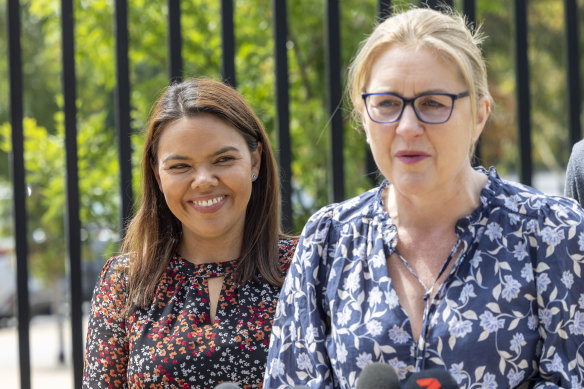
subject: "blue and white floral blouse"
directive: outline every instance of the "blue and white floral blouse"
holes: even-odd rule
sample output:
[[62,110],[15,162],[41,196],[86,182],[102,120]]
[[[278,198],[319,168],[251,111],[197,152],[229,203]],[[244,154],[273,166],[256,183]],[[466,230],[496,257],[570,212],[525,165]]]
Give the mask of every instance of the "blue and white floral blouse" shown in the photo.
[[386,362],[394,368],[403,384],[413,372],[434,367],[447,369],[462,388],[512,388],[524,383],[540,388],[583,388],[584,381],[584,212],[576,202],[566,198],[545,195],[531,188],[501,179],[491,167],[487,182],[480,195],[481,204],[471,215],[458,221],[456,231],[463,245],[462,252],[432,303],[424,313],[422,333],[418,341],[414,341],[408,317],[401,307],[386,265],[386,258],[394,252],[397,242],[396,227],[383,207],[382,194],[387,183],[343,203],[329,205],[313,215],[305,227],[280,296],[272,333],[264,388],[284,388],[290,385],[306,385],[312,388],[354,388],[362,368],[372,362]]

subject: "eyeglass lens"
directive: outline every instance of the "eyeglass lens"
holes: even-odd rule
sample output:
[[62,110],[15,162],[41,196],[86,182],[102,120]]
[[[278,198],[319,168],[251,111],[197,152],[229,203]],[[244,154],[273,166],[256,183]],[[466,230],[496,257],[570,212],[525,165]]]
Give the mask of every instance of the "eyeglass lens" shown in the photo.
[[[446,121],[452,112],[453,102],[452,96],[437,94],[435,95],[425,95],[415,98],[413,102],[414,109],[419,119],[428,123],[440,123]],[[400,97],[389,94],[380,94],[378,95],[370,95],[367,99],[367,109],[371,119],[380,122],[392,122],[397,120],[401,114],[404,108],[404,102]]]

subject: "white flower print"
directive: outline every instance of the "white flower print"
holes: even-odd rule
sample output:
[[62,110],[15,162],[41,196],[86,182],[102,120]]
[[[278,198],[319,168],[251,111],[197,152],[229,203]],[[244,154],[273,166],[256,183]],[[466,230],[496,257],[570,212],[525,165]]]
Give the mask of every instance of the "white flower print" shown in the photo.
[[584,293],[580,294],[580,296],[578,300],[578,304],[580,309],[584,309]]
[[497,388],[497,384],[495,375],[490,373],[486,373],[484,377],[484,379],[481,385],[481,389],[495,389]]
[[399,306],[399,301],[398,296],[395,290],[392,289],[389,293],[386,294],[386,300],[389,308],[392,309],[393,309]]
[[311,323],[307,328],[306,330],[305,339],[306,344],[310,344],[309,345],[315,342],[316,334],[317,334],[317,330]]
[[580,382],[580,377],[576,375],[572,375],[571,377],[571,381],[572,389],[584,389]]
[[512,300],[518,296],[521,284],[517,281],[510,275],[506,275],[504,278],[505,280],[504,287],[502,291],[502,295],[504,299],[510,302]]
[[560,356],[556,354],[556,356],[555,354],[551,363],[546,364],[547,368],[551,371],[559,372],[563,372],[564,371],[564,367],[561,360]]
[[386,258],[383,252],[379,252],[381,253],[377,253],[370,258],[370,262],[373,268],[378,268],[386,265]]
[[514,246],[514,250],[513,252],[514,256],[518,261],[522,261],[529,256],[526,249],[527,245],[525,242],[519,242]]
[[346,279],[343,286],[343,289],[347,290],[352,293],[359,288],[359,282],[360,278],[359,273],[355,272],[351,272]]
[[510,343],[510,349],[518,354],[519,354],[523,345],[524,347],[527,343],[525,341],[524,335],[521,333],[516,333],[513,337]]
[[530,233],[534,233],[537,232],[538,228],[538,224],[536,220],[531,220],[527,222],[526,228],[526,232]]
[[527,281],[529,282],[534,280],[534,275],[533,268],[531,264],[532,263],[526,263],[521,270],[521,277],[522,277]]
[[471,264],[473,268],[478,268],[480,264],[482,261],[482,252],[479,250],[477,250],[474,255],[471,261]]
[[517,211],[519,208],[519,206],[521,198],[517,195],[512,195],[514,196],[508,197],[505,201],[505,206],[511,210],[513,211]]
[[399,379],[401,380],[405,379],[407,372],[407,365],[403,362],[399,360],[396,358],[391,358],[393,359],[389,360],[389,365],[394,369],[397,374]]
[[555,230],[550,227],[546,227],[541,231],[543,241],[551,246],[555,247],[556,246],[564,239],[564,231],[562,230]]
[[548,286],[551,282],[549,276],[545,273],[541,274],[537,277],[537,287],[538,293],[542,293],[546,291]]
[[516,214],[510,214],[509,217],[510,221],[510,225],[514,226],[521,222],[521,218]]
[[340,344],[337,348],[337,360],[341,363],[345,363],[347,358],[348,353],[344,343],[340,343]]
[[567,289],[571,289],[572,286],[574,282],[574,277],[571,271],[564,271],[561,279],[562,283],[566,286]]
[[409,333],[402,328],[397,326],[398,325],[394,325],[393,328],[388,331],[388,335],[392,341],[398,344],[402,344],[407,342],[410,338],[410,337]]
[[494,222],[490,222],[487,226],[485,234],[489,237],[491,241],[493,241],[501,238],[503,229],[500,225]]
[[552,312],[548,309],[543,309],[539,311],[539,319],[544,326],[549,327],[552,321]]
[[579,235],[578,242],[580,251],[584,251],[584,232],[581,232]]
[[525,372],[524,370],[517,371],[511,370],[507,375],[507,377],[509,381],[509,385],[510,387],[514,387],[518,385],[524,380]]
[[533,331],[534,331],[537,329],[539,321],[538,320],[537,316],[533,315],[532,315],[528,317],[528,328]]
[[581,311],[576,311],[574,315],[573,324],[569,324],[570,333],[574,335],[583,335],[584,333],[584,313],[580,312]]
[[382,302],[383,293],[382,293],[380,289],[376,285],[371,291],[368,296],[369,306],[373,306]]
[[357,358],[356,360],[356,364],[359,368],[363,369],[366,365],[370,364],[372,360],[372,355],[369,353],[360,353]]
[[383,328],[380,322],[376,320],[371,320],[366,323],[366,326],[369,334],[374,337],[380,334],[381,333]]
[[300,370],[304,370],[310,372],[312,372],[313,366],[311,361],[310,358],[307,353],[300,353],[298,357],[296,362],[298,367]]
[[449,370],[449,371],[452,376],[456,381],[460,385],[464,379],[464,364],[465,363],[461,362],[460,363],[456,363],[452,364]]
[[290,337],[292,341],[295,341],[296,339],[296,323],[294,322],[293,321],[290,325]]
[[504,328],[504,319],[497,319],[489,310],[479,316],[480,320],[480,324],[483,329],[489,332],[495,332],[499,329]]
[[276,377],[285,373],[285,365],[282,361],[278,359],[274,359],[271,364],[270,367],[270,374],[272,377]]
[[474,292],[474,286],[470,284],[468,284],[464,286],[459,298],[459,302],[460,300],[462,304],[464,304],[468,303],[470,297],[476,297],[476,295]]
[[455,316],[449,323],[449,330],[450,334],[456,337],[461,338],[471,332],[472,328],[472,322],[469,320],[459,320]]
[[341,311],[336,313],[337,317],[337,321],[339,325],[343,326],[346,325],[349,321],[351,317],[351,311],[347,304],[345,305]]

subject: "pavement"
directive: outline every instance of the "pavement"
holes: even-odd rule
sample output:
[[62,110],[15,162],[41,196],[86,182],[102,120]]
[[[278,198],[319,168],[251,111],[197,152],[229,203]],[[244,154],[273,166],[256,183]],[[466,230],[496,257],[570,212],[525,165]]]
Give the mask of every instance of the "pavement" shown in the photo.
[[[71,337],[68,319],[63,320],[62,325],[56,316],[36,316],[31,319],[29,335],[30,339],[31,389],[74,389],[71,359]],[[11,323],[7,326],[0,328],[0,389],[20,389],[20,384],[18,344],[18,332],[15,323]],[[84,320],[83,334],[86,332],[86,320]],[[59,357],[62,352],[65,361],[61,362]]]

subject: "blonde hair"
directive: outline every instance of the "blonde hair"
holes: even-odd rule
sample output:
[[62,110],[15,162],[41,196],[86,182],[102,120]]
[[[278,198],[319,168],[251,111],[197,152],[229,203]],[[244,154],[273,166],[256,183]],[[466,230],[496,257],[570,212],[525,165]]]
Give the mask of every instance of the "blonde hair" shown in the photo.
[[378,25],[370,36],[363,42],[349,69],[348,80],[348,91],[353,107],[353,114],[360,124],[364,110],[361,94],[367,92],[365,89],[370,79],[372,66],[381,54],[393,47],[400,46],[410,46],[416,48],[423,48],[431,50],[441,57],[454,63],[458,68],[459,72],[469,91],[471,102],[473,122],[476,122],[477,110],[479,100],[485,96],[492,105],[492,98],[488,89],[486,66],[480,47],[483,39],[479,26],[472,32],[464,17],[451,11],[446,13],[424,8],[415,8],[393,15]]

